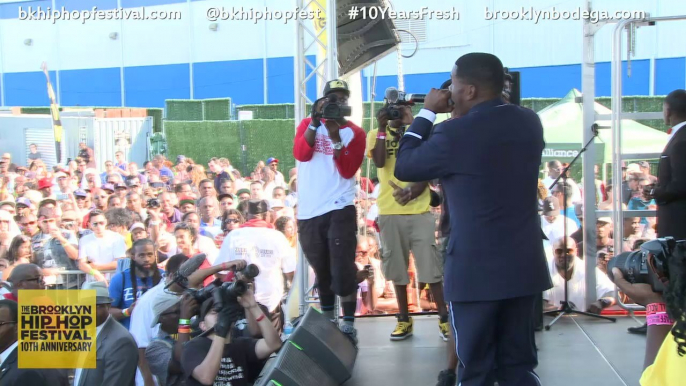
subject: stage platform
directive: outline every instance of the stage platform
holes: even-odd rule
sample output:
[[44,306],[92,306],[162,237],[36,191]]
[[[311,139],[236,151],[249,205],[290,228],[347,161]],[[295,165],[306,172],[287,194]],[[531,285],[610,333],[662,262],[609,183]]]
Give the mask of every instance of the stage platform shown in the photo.
[[[639,325],[630,317],[618,317],[616,323],[579,316],[567,316],[558,321],[550,330],[536,333],[540,364],[536,370],[544,386],[637,386],[641,376],[646,336],[628,334],[626,328]],[[414,336],[404,341],[393,342],[388,339],[395,324],[395,317],[360,318],[356,320],[360,348],[353,376],[344,386],[396,385],[409,386],[432,386],[436,384],[438,374],[446,365],[446,345],[439,336],[436,316],[420,316],[415,318]],[[544,322],[549,323],[553,318],[545,317]]]

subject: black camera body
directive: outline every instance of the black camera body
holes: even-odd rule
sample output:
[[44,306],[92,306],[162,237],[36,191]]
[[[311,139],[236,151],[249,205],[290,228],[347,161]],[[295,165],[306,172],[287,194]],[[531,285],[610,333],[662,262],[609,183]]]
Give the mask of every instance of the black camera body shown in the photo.
[[161,203],[159,199],[157,198],[150,198],[147,200],[146,207],[149,208],[159,208],[161,207]]
[[[322,110],[317,118],[329,119],[336,120],[340,120],[352,114],[352,110],[350,106],[339,103],[337,94],[330,94],[325,97],[326,101],[322,106]],[[316,105],[319,101],[315,102],[315,106]]]
[[643,283],[651,285],[654,292],[662,293],[669,278],[669,262],[676,249],[680,249],[678,253],[683,253],[683,249],[685,241],[676,241],[671,237],[666,237],[649,241],[641,245],[641,249],[637,251],[621,253],[608,262],[607,269],[608,276],[614,283],[614,277],[611,270],[616,267],[621,271],[624,278],[632,284]]
[[187,289],[186,292],[192,296],[199,305],[212,297],[214,300],[213,309],[218,312],[222,310],[226,305],[235,304],[237,303],[237,298],[246,293],[248,286],[246,282],[239,280],[232,282],[225,282],[223,283],[218,279],[201,289]]
[[412,94],[408,94],[393,87],[391,87],[386,90],[385,95],[385,101],[387,105],[385,108],[386,114],[389,121],[393,120],[402,119],[402,112],[399,106],[413,106],[416,101]]

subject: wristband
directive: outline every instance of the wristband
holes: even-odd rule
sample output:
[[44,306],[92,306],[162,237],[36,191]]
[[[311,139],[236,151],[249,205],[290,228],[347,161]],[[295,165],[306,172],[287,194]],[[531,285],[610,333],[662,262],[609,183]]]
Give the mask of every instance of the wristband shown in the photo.
[[97,274],[98,272],[96,269],[92,268],[91,269],[89,272],[90,275],[95,276],[96,272]]
[[378,133],[376,138],[379,139],[385,140],[386,138],[386,134],[384,133],[378,132],[380,133]]
[[265,318],[264,312],[261,316],[256,319],[256,322],[259,322]]
[[657,314],[649,315],[647,318],[647,325],[649,326],[668,325],[673,325],[674,321],[665,313],[655,313]]
[[178,331],[179,334],[190,334],[191,332],[191,328],[188,326],[179,326]]
[[158,226],[160,223],[157,221],[150,221],[149,224],[151,226]]
[[191,322],[189,319],[179,319],[179,326],[190,326]]
[[647,315],[651,315],[659,313],[665,313],[666,311],[666,304],[664,303],[651,303],[646,306]]
[[128,307],[126,310],[125,308],[122,312],[122,313],[125,317],[129,317],[130,316],[129,314]]
[[317,127],[316,127],[311,124],[308,127],[309,130],[317,131]]

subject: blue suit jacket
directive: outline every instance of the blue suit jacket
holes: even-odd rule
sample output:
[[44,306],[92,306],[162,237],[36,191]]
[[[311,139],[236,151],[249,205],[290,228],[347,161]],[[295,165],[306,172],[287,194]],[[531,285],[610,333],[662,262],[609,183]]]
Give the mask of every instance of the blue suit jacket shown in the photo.
[[495,99],[476,105],[465,117],[445,121],[437,125],[431,134],[433,122],[421,116],[417,117],[401,140],[394,174],[399,180],[413,182],[441,178],[445,196],[449,203],[451,230],[445,265],[445,296],[448,301],[489,301],[538,294],[552,287],[541,236],[540,218],[538,214],[537,184],[544,142],[542,125],[538,116],[533,111]]

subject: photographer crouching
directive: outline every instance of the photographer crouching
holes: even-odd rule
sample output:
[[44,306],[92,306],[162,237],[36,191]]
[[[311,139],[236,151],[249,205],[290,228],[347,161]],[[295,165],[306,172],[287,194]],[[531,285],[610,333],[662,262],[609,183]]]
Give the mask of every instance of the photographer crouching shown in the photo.
[[675,242],[673,238],[661,238],[642,244],[641,251],[621,253],[608,263],[608,275],[622,292],[638,304],[646,306],[647,316],[647,339],[644,362],[644,370],[640,382],[642,386],[660,386],[683,385],[686,374],[686,241]]
[[[262,362],[281,347],[281,340],[269,319],[258,305],[255,299],[252,285],[238,281],[233,283],[225,283],[212,291],[212,296],[203,302],[200,311],[200,327],[204,334],[188,342],[183,349],[181,363],[187,386],[222,384],[230,384],[236,386],[248,385],[249,369],[260,366]],[[254,317],[263,337],[259,339],[236,337],[235,323],[244,318],[244,313]]]

